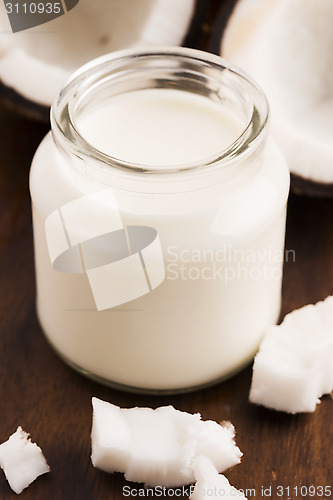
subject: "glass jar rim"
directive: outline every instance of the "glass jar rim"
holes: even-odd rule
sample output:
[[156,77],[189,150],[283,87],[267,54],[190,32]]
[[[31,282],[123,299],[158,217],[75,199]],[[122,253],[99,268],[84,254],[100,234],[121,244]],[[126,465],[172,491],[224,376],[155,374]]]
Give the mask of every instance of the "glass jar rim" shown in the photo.
[[[113,167],[124,172],[151,174],[169,174],[190,171],[211,171],[215,165],[220,168],[228,166],[239,160],[244,159],[259,147],[266,135],[267,126],[269,119],[269,107],[267,99],[261,87],[248,75],[240,69],[230,64],[222,57],[199,50],[182,47],[159,47],[144,49],[140,48],[123,50],[104,55],[87,63],[74,72],[51,106],[51,124],[52,132],[55,142],[65,151],[82,160],[102,166]],[[187,61],[193,64],[211,67],[221,72],[227,71],[235,83],[241,84],[251,92],[252,101],[250,118],[240,135],[228,147],[205,159],[184,164],[158,167],[125,161],[102,152],[87,141],[80,132],[75,122],[75,112],[78,105],[83,98],[88,96],[91,89],[95,89],[101,82],[112,74],[116,75],[127,65],[132,61],[158,61],[163,58],[176,59],[183,62]]]

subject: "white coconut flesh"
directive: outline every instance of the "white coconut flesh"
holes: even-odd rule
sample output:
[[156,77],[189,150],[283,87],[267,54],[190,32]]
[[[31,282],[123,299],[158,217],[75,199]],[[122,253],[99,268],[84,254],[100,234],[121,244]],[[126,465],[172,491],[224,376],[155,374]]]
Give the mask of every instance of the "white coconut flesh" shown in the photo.
[[139,408],[123,409],[93,397],[93,420],[91,437],[92,445],[92,462],[95,467],[107,472],[123,472],[127,480],[143,483],[152,487],[158,486],[173,487],[189,484],[195,481],[193,466],[194,460],[201,455],[207,456],[212,462],[217,470],[221,472],[239,463],[242,454],[235,444],[234,439],[234,427],[229,423],[220,425],[212,421],[202,421],[200,414],[191,414],[179,411],[171,406],[161,407],[154,410],[150,408]]
[[290,413],[305,412],[313,412],[320,401],[320,396],[333,392],[333,295],[314,305],[308,305],[287,315],[281,325],[272,327],[268,330],[254,361],[252,383],[250,393],[250,401],[273,409]]
[[190,500],[204,500],[214,498],[214,497],[226,499],[230,498],[237,499],[246,499],[242,492],[231,485],[226,477],[218,472],[211,460],[204,456],[200,456],[194,461],[193,468],[196,481],[193,493],[189,496]]
[[43,25],[24,31],[12,34],[3,3],[0,4],[0,80],[25,98],[39,104],[49,106],[72,72],[84,63],[99,56],[116,50],[139,46],[166,45],[180,45],[188,29],[194,10],[195,0],[118,0],[100,0],[96,2],[89,0],[81,0],[71,11]]
[[42,450],[38,447],[36,443],[32,443],[27,433],[23,431],[21,427],[18,427],[17,431],[10,436],[8,440],[0,445],[0,465],[3,470],[11,488],[18,494],[20,493],[39,476],[51,471],[43,455]]
[[238,0],[223,35],[221,43],[221,54],[244,69],[260,83],[269,99],[272,118],[272,130],[287,159],[291,172],[308,180],[326,184],[333,184],[333,32],[332,28],[333,10],[333,0]]

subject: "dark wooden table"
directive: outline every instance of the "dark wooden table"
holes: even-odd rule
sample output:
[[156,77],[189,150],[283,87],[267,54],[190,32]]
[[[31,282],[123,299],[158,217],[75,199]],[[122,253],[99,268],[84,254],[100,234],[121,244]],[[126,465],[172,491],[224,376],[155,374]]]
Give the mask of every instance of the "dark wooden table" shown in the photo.
[[[0,164],[0,256],[1,260],[0,301],[0,442],[4,441],[21,425],[42,448],[51,468],[51,473],[41,477],[21,494],[21,498],[28,500],[85,500],[122,499],[125,482],[121,474],[109,475],[92,468],[90,458],[91,397],[95,396],[125,407],[138,405],[155,407],[169,403],[184,411],[201,413],[204,419],[231,420],[237,429],[237,442],[244,454],[241,464],[225,474],[236,488],[253,489],[247,497],[266,498],[327,498],[318,494],[311,497],[302,486],[333,487],[332,460],[333,428],[332,416],[333,404],[331,396],[325,396],[314,414],[289,415],[271,411],[249,404],[248,395],[251,377],[251,366],[231,379],[212,388],[185,395],[170,397],[152,397],[122,393],[99,385],[74,372],[63,363],[52,350],[44,338],[36,318],[32,232],[28,177],[30,162],[36,148],[49,127],[25,119],[0,106],[1,149]],[[295,308],[324,298],[333,292],[333,199],[313,199],[291,195],[289,203],[286,247],[295,250],[296,260],[285,265],[282,315]],[[0,499],[16,499],[0,470]]]

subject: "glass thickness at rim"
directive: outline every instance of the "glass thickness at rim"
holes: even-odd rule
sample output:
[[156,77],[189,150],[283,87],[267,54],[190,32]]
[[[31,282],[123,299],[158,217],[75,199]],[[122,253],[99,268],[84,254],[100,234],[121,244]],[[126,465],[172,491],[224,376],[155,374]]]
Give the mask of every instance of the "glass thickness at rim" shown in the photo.
[[[112,167],[127,172],[157,175],[188,171],[200,171],[209,167],[209,171],[228,166],[238,160],[244,159],[257,149],[264,139],[266,134],[269,112],[267,100],[262,90],[252,79],[237,68],[232,67],[222,58],[202,51],[186,48],[162,47],[155,49],[131,49],[112,53],[93,60],[80,68],[74,73],[55,101],[51,109],[52,132],[56,143],[66,152],[95,166]],[[195,88],[197,93],[204,95],[209,99],[214,92],[209,88],[212,84],[216,93],[227,89],[240,107],[248,107],[248,116],[242,133],[229,147],[206,159],[186,164],[158,167],[127,162],[106,154],[92,146],[80,133],[76,125],[75,115],[103,88],[108,88],[135,85],[127,91],[149,88],[170,88],[171,83],[177,84],[177,78],[181,78],[182,87],[176,86],[178,90],[193,92]],[[138,85],[140,75],[142,80],[146,79],[146,86]]]

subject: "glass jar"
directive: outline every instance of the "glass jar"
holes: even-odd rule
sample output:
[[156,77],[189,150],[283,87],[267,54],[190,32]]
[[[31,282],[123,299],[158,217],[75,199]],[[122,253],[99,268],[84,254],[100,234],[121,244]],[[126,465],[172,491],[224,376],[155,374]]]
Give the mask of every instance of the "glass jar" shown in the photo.
[[185,48],[159,48],[118,52],[92,61],[76,72],[61,92],[51,111],[52,130],[39,146],[32,164],[30,182],[33,212],[38,317],[48,341],[66,362],[82,373],[107,384],[129,390],[160,393],[192,390],[229,377],[251,361],[267,327],[277,322],[280,308],[286,205],[289,187],[289,174],[284,160],[268,136],[268,105],[260,88],[244,74],[217,56]]

